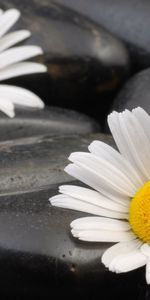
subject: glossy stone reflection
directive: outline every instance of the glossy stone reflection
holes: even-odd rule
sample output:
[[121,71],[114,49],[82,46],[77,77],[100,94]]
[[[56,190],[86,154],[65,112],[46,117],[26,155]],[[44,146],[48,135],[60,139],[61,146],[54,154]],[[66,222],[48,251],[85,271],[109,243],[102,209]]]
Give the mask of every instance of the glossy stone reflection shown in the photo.
[[114,102],[113,107],[112,105],[112,110],[123,111],[121,110],[127,109],[131,110],[132,109],[139,106],[145,109],[148,114],[150,114],[150,70],[149,68],[145,70],[139,73],[138,73],[127,82],[118,95]]
[[[32,181],[30,189],[28,185],[28,180],[29,173],[24,170],[29,168],[28,162],[32,156],[25,142],[23,151],[16,145],[9,148],[6,142],[6,147],[1,150],[1,158],[5,159],[3,165],[0,166],[2,172],[7,179],[7,171],[4,164],[7,162],[7,167],[13,175],[14,169],[13,164],[17,161],[17,172],[23,175],[28,190],[25,193],[23,185],[19,187],[18,179],[14,176],[14,192],[12,193],[10,183],[6,181],[7,188],[4,195],[1,185],[0,202],[0,276],[1,283],[0,296],[4,299],[16,299],[16,294],[19,299],[49,299],[54,292],[55,299],[62,297],[70,299],[71,295],[88,299],[99,299],[100,295],[104,299],[134,299],[139,296],[139,292],[143,296],[145,292],[145,271],[141,269],[127,274],[117,275],[110,272],[102,265],[100,259],[103,252],[110,245],[105,243],[90,243],[80,242],[76,240],[71,236],[69,226],[70,222],[79,217],[88,215],[79,212],[51,207],[47,198],[56,194],[58,190],[58,185],[53,183],[53,179],[49,177],[49,181],[45,187],[39,185],[35,188]],[[57,152],[56,156],[49,155],[48,151],[49,140],[43,137],[43,148],[40,148],[41,159],[37,156],[40,172],[41,184],[43,175],[49,169],[50,174],[57,174],[60,178],[59,183],[64,183],[64,177],[58,168],[49,168],[56,159],[63,160],[62,154]],[[112,139],[99,135],[86,138],[85,143],[89,143],[92,138],[99,138],[105,142],[112,144]],[[73,137],[71,137],[72,145],[76,143],[76,148],[83,150],[80,146],[81,142],[85,146],[83,139],[75,139],[73,143]],[[34,159],[30,167],[30,176],[36,177],[34,166]],[[65,154],[64,146],[65,142],[57,137],[61,146],[61,153]],[[39,152],[39,144],[34,143],[34,151]],[[14,159],[14,151],[20,155],[20,159]],[[69,181],[72,178],[68,177],[68,183],[73,183]],[[2,143],[0,143],[0,148],[2,148]],[[56,146],[55,139],[53,144]],[[24,162],[26,156],[26,165]]]
[[79,151],[87,151],[88,146],[92,140],[99,137],[99,135],[87,135],[79,136],[81,135],[71,136],[64,135],[60,136],[40,137],[35,137],[20,139],[13,140],[0,143],[0,169],[2,170],[0,173],[0,194],[14,193],[21,192],[43,189],[51,184],[55,184],[63,182],[68,182],[71,177],[64,172],[64,168],[68,163],[67,157],[76,149]]
[[[131,54],[132,60],[137,68],[142,68],[150,66],[150,42],[149,44],[150,34],[149,32],[150,22],[149,14],[150,10],[150,2],[146,0],[139,1],[139,0],[101,0],[55,0],[55,2],[60,3],[74,9],[79,12],[89,17],[96,22],[104,27],[115,35],[123,40],[126,44]],[[50,1],[46,0],[46,3]]]
[[[129,59],[127,50],[121,42],[101,27],[82,15],[61,5],[51,2],[31,1],[27,3],[15,0],[12,4],[22,11],[22,17],[21,21],[17,23],[16,28],[23,27],[30,30],[33,34],[31,38],[25,43],[31,43],[41,45],[44,51],[43,58],[48,68],[48,75],[44,74],[40,75],[24,76],[25,77],[7,81],[7,83],[16,84],[29,88],[35,92],[45,100],[47,104],[77,109],[88,113],[98,118],[103,117],[107,110],[113,94],[127,75],[129,70]],[[11,6],[13,1],[8,0],[4,5],[7,8]]]
[[100,127],[96,121],[89,117],[83,114],[73,111],[65,109],[54,107],[47,107],[42,110],[38,109],[33,109],[21,108],[17,107],[15,111],[16,111],[16,115],[14,119],[9,118],[0,111],[0,141],[9,140],[20,138],[40,136],[44,134],[53,135],[59,135],[80,134],[85,134],[100,131]]

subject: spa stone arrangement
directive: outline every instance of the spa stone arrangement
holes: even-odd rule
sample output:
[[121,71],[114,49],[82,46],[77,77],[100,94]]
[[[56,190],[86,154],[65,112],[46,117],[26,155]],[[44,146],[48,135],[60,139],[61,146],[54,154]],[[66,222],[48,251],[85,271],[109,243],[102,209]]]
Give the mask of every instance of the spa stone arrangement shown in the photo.
[[110,299],[121,300],[132,299],[145,300],[150,299],[150,290],[145,281],[145,269],[141,268],[128,273],[116,274],[108,271],[101,262],[101,255],[108,247],[110,243],[91,243],[79,241],[71,235],[69,225],[75,219],[89,215],[87,213],[52,207],[47,199],[58,193],[58,186],[66,184],[78,184],[79,182],[64,172],[68,156],[75,151],[86,151],[89,144],[94,140],[100,140],[114,147],[114,142],[107,125],[107,115],[113,110],[120,111],[140,106],[150,113],[150,3],[146,0],[55,0],[34,0],[28,1],[8,0],[1,3],[1,8],[5,10],[15,8],[21,12],[21,18],[13,27],[14,31],[24,28],[32,32],[31,38],[23,42],[24,45],[37,45],[43,49],[43,53],[34,58],[35,62],[43,64],[47,67],[47,72],[26,75],[5,79],[2,83],[28,89],[40,97],[46,105],[43,110],[16,106],[15,111],[15,118],[10,118],[0,111],[0,252],[0,293],[1,299],[56,299],[62,297],[69,299],[76,297],[89,300],[99,299],[106,300]]

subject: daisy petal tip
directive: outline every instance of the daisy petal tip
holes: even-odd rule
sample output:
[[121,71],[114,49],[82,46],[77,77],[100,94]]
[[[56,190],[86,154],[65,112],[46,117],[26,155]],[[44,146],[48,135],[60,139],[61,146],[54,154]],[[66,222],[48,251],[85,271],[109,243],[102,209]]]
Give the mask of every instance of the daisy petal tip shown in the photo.
[[[46,73],[48,70],[47,66],[41,63],[33,63],[29,63],[32,64],[31,67],[32,68],[32,72],[28,72],[32,74],[37,73]],[[36,69],[35,68],[33,72],[33,68],[34,68],[33,64],[35,65]],[[40,52],[39,54],[41,54]]]
[[43,101],[41,101],[43,100],[39,101],[38,108],[43,109],[45,108],[45,105]]
[[114,114],[115,115],[114,111],[110,113],[107,117],[107,122],[110,127],[110,125],[111,123],[114,118]]
[[49,198],[48,200],[51,205],[53,205],[53,201],[52,198]]
[[[150,280],[145,279],[147,280],[146,281],[147,285],[150,285]],[[150,279],[150,278],[149,277],[149,279]]]
[[[33,106],[31,105],[30,104],[31,108],[32,108],[32,107],[36,109],[44,109],[45,107],[45,105],[43,101],[39,98],[36,102],[36,104],[35,102]],[[27,106],[29,105],[24,105]]]
[[10,21],[12,18],[12,23],[14,23],[20,18],[21,14],[21,13],[18,9],[14,8],[11,8],[9,9],[5,12],[3,13],[9,15],[10,17]]
[[74,152],[73,152],[68,156],[68,160],[72,162],[72,161],[74,157]]
[[31,31],[30,31],[26,29],[25,31],[30,37],[31,35]]
[[70,224],[70,228],[71,226],[72,230],[76,230],[77,229],[76,224],[77,224],[79,219],[77,219],[73,220]]
[[73,222],[70,223],[70,228],[73,229],[73,223],[72,225]]
[[67,170],[68,170],[68,166],[67,165],[64,169],[65,172],[68,173]]
[[149,260],[150,258],[150,246],[148,244],[144,243],[141,247],[140,249],[143,255],[144,254]]
[[15,116],[15,112],[9,112],[7,115],[11,118],[13,119]]
[[148,261],[146,265],[146,281],[149,286],[150,282],[150,261],[148,258]]
[[23,29],[15,32],[20,32],[25,34],[23,35],[26,35],[27,37],[27,35],[30,36],[31,36],[31,31],[30,31],[26,29]]
[[78,233],[73,229],[71,229],[71,234],[72,232],[73,237],[78,238],[80,239],[79,234],[80,233]]
[[15,113],[14,109],[12,110],[5,111],[5,113],[8,117],[13,118],[15,117]]
[[21,12],[17,9],[16,8],[12,8],[8,10],[19,18],[21,16]]
[[39,54],[43,54],[44,53],[43,49],[39,46],[36,46],[39,53]]
[[60,185],[59,187],[59,191],[64,189],[67,185]]
[[64,169],[64,171],[68,174],[70,174],[71,169],[72,171],[73,164],[68,164]]
[[115,258],[110,264],[108,267],[109,271],[113,272],[114,273],[119,274],[120,272],[120,270],[119,269],[115,267]]
[[150,272],[149,274],[147,274],[146,278],[146,282],[149,286],[150,284]]
[[24,30],[24,34],[26,38],[31,37],[31,32],[28,30]]
[[133,110],[132,108],[132,112],[137,111],[143,111],[144,109],[142,107],[139,106],[135,107]]
[[14,118],[15,117],[15,113],[14,112],[10,114],[12,115],[9,115],[10,118]]
[[108,268],[109,266],[108,265],[103,258],[103,257],[102,255],[101,260],[102,264],[108,269],[110,268]]
[[111,114],[107,115],[107,121],[108,123],[111,118],[112,113],[109,113]]
[[49,203],[53,206],[55,206],[56,201],[55,197],[56,199],[56,196],[53,196],[48,199]]
[[95,140],[94,140],[89,144],[88,149],[91,153],[93,149],[95,146],[96,146],[99,141]]
[[105,261],[105,258],[106,254],[105,254],[107,250],[105,251],[104,252],[101,257],[101,262],[106,266],[107,265]]
[[43,67],[43,73],[48,71],[48,67],[46,65],[42,65]]

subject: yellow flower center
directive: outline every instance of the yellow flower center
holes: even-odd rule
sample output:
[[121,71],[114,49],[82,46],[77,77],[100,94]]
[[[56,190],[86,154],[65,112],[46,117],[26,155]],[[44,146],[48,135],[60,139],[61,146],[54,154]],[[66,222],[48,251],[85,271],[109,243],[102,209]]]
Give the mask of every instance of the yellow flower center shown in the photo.
[[131,202],[129,210],[129,220],[131,227],[133,231],[139,238],[145,242],[150,243],[150,181],[148,181],[138,190]]

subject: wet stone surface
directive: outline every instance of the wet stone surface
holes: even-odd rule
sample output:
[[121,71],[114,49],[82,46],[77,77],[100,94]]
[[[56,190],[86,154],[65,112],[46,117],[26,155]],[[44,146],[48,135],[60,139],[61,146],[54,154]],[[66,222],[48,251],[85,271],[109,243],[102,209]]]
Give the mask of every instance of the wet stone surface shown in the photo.
[[3,142],[0,143],[0,170],[1,168],[0,177],[0,194],[15,193],[23,191],[27,191],[43,189],[52,184],[55,184],[63,182],[68,182],[71,178],[64,172],[64,168],[69,162],[67,159],[71,152],[78,151],[87,151],[88,146],[92,140],[101,138],[104,140],[110,139],[102,135],[98,134],[92,134],[94,135],[81,136],[77,135],[73,136],[69,136],[61,135],[63,136],[43,137],[34,137],[27,139],[26,138]]
[[[149,299],[150,292],[145,283],[145,267],[126,274],[115,274],[108,271],[101,262],[101,254],[112,244],[104,243],[87,243],[78,241],[71,236],[69,225],[72,220],[88,214],[52,207],[47,199],[58,193],[58,186],[62,184],[79,184],[75,179],[69,176],[63,171],[68,162],[67,158],[72,151],[87,151],[87,147],[93,140],[98,139],[114,146],[114,142],[110,136],[96,133],[102,129],[92,119],[74,112],[52,107],[41,110],[16,109],[16,119],[9,119],[0,112],[0,263],[0,296],[2,300],[53,299],[65,298],[70,300],[75,297],[90,300],[100,299],[105,300],[113,299],[118,300],[136,299],[141,300]],[[30,1],[8,0],[3,2],[2,8],[17,7],[22,13],[22,19],[15,25],[14,30],[23,28],[31,30],[33,36],[24,43],[41,45],[45,54],[40,57],[36,57],[34,61],[45,62],[49,73],[25,76],[4,82],[25,87],[38,94],[49,105],[72,108],[81,111],[97,118],[102,125],[113,101],[115,94],[130,74],[130,60],[127,48],[117,37],[121,38],[126,44],[130,52],[132,64],[138,69],[150,65],[149,26],[149,12],[150,4],[145,0],[115,0],[113,4],[111,0],[84,0],[80,1],[64,0],[53,1],[47,0],[34,0]],[[145,108],[150,112],[149,101],[149,69],[132,78],[123,88],[113,104],[112,109],[121,110],[139,105]]]
[[[48,74],[24,76],[21,78],[15,78],[4,82],[19,85],[30,89],[39,95],[48,104],[80,110],[85,112],[102,120],[108,109],[109,103],[111,101],[113,94],[120,85],[123,80],[128,76],[129,70],[129,59],[127,50],[121,42],[101,27],[82,15],[72,10],[52,2],[30,1],[31,2],[14,0],[13,5],[22,11],[22,17],[14,28],[25,28],[31,30],[33,36],[24,44],[38,44],[44,49],[44,56],[38,60],[44,60],[48,68]],[[9,0],[2,5],[6,8],[12,7],[12,2]]]
[[[50,299],[52,295],[57,299],[63,297],[70,299],[71,295],[78,297],[86,297],[86,299],[99,299],[100,295],[104,299],[136,299],[140,293],[143,297],[145,293],[145,275],[144,268],[127,274],[117,275],[110,272],[101,264],[100,258],[104,250],[112,244],[104,243],[91,243],[79,242],[71,236],[69,225],[71,221],[86,214],[69,210],[51,207],[48,198],[58,193],[58,184],[72,183],[79,184],[70,177],[66,179],[60,167],[67,163],[66,156],[72,150],[86,150],[87,144],[94,139],[99,139],[112,145],[114,145],[111,137],[98,134],[85,137],[55,137],[53,140],[46,137],[28,144],[26,143],[27,139],[19,140],[17,145],[14,141],[0,143],[0,154],[1,158],[0,165],[1,172],[0,179],[0,245],[0,277],[1,281],[0,296],[4,299]],[[19,183],[16,173],[23,178],[24,182]],[[7,179],[10,176],[9,171],[13,179],[12,186]],[[39,183],[35,185],[36,178],[39,178]],[[2,176],[6,177],[4,182]]]
[[150,70],[149,68],[145,70],[139,73],[138,73],[128,81],[117,96],[111,109],[112,110],[123,111],[121,110],[127,109],[131,110],[132,109],[139,106],[143,108],[150,114]]
[[[146,0],[114,0],[112,4],[112,0],[75,0],[55,0],[55,2],[63,4],[89,17],[94,21],[103,26],[113,34],[118,37],[126,43],[130,52],[131,56],[136,68],[144,68],[150,66],[150,42],[149,44],[150,36],[149,30],[150,24],[150,20],[149,16],[150,12],[150,2]],[[47,0],[43,1],[46,2],[50,2]]]
[[[47,199],[52,195],[57,193],[58,186],[51,186],[48,190],[36,192],[0,197],[0,273],[1,283],[0,296],[4,299],[47,299],[63,297],[71,299],[72,295],[89,299],[114,299],[118,300],[135,299],[144,299],[145,289],[145,277],[144,268],[127,274],[117,275],[108,271],[101,263],[100,258],[103,252],[110,244],[83,243],[78,241],[71,237],[69,226],[70,222],[76,218],[87,215],[82,213],[51,207]],[[140,294],[142,298],[138,298]]]
[[46,107],[42,110],[36,109],[19,108],[19,107],[15,109],[16,114],[15,118],[11,119],[6,116],[0,111],[0,141],[31,137],[40,136],[44,134],[51,135],[58,135],[81,134],[86,134],[101,131],[100,125],[96,121],[89,117],[83,114],[73,111],[65,109],[54,107]]

